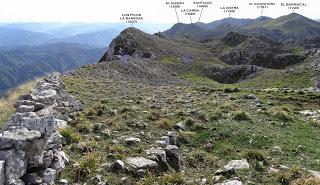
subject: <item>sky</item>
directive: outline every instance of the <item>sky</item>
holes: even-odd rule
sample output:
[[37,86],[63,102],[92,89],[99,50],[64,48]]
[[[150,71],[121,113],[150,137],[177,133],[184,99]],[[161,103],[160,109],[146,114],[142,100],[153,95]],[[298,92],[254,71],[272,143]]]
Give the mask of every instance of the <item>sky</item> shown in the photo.
[[[143,22],[150,23],[178,23],[175,10],[170,8],[166,4],[166,0],[0,0],[0,22],[120,22],[120,18],[123,13],[140,13],[143,17]],[[209,22],[228,17],[230,15],[219,8],[225,6],[237,6],[240,8],[230,17],[241,18],[255,18],[261,16],[261,11],[254,6],[249,6],[249,2],[275,2],[276,6],[265,9],[263,15],[274,18],[292,13],[287,7],[281,7],[279,3],[296,2],[306,3],[308,5],[294,12],[298,13],[313,19],[320,19],[320,1],[318,0],[262,0],[212,0],[212,5],[203,10],[200,22]],[[190,17],[181,13],[181,9],[177,9],[180,22],[191,23]],[[184,0],[185,3],[183,8],[194,8],[193,0]],[[192,21],[195,22],[199,19],[199,14],[191,17]]]

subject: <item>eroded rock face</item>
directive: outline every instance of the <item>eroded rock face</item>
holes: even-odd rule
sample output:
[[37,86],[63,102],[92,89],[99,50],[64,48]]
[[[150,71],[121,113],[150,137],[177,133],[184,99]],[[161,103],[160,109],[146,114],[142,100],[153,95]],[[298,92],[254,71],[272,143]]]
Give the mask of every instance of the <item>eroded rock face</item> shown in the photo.
[[64,87],[60,80],[60,74],[54,73],[38,83],[34,90],[30,94],[22,95],[19,99],[15,106],[17,112],[13,114],[0,133],[0,185],[39,184],[43,183],[48,185],[53,184],[58,173],[62,171],[69,159],[62,150],[62,137],[56,129],[65,128],[70,120],[70,113],[81,110],[83,106],[64,91]]

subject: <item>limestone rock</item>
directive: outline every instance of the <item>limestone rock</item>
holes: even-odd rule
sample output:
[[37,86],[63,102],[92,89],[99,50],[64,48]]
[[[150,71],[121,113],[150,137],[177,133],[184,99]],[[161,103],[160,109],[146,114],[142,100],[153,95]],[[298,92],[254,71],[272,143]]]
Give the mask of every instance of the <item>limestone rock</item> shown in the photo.
[[245,169],[249,169],[249,164],[246,159],[241,159],[243,160],[234,160],[230,161],[226,166],[223,167],[227,170],[230,170],[235,169],[233,170]]
[[178,123],[173,127],[177,130],[185,130],[185,126],[184,122],[180,122]]
[[42,172],[41,177],[43,178],[43,182],[49,185],[54,185],[54,183],[57,173],[57,171],[53,169],[49,168],[48,168]]
[[167,134],[167,135],[169,138],[169,144],[172,145],[177,145],[177,134],[175,132],[169,131]]
[[42,179],[38,174],[34,173],[26,173],[23,177],[23,179],[26,185],[29,185],[40,184],[44,181]]
[[177,171],[180,169],[180,161],[179,148],[177,146],[173,145],[169,145],[163,150],[165,150],[167,157],[168,164],[174,169]]
[[54,120],[55,126],[55,128],[58,129],[64,129],[68,126],[66,121],[58,119],[56,119]]
[[124,170],[125,169],[125,165],[123,161],[119,160],[116,160],[112,166],[112,169],[116,171]]
[[28,129],[24,128],[19,128],[14,130],[14,128],[10,128],[13,130],[9,130],[2,132],[4,133],[0,133],[0,143],[1,141],[0,149],[12,148],[14,146],[21,147],[25,147],[27,142],[41,137],[41,134],[37,131],[29,131]]
[[5,165],[4,167],[5,161],[0,161],[0,185],[4,185],[5,177],[5,167],[4,169]]
[[20,178],[26,173],[27,167],[27,162],[25,156],[25,152],[23,151],[17,151],[14,149],[10,149],[6,150],[0,150],[0,159],[1,161],[5,161],[5,178],[6,184],[17,184],[20,182]]
[[16,111],[20,113],[31,112],[33,112],[35,109],[36,108],[32,105],[28,106],[30,105],[19,105],[21,106],[17,107]]
[[244,184],[240,181],[236,180],[225,180],[227,181],[223,181],[222,183],[215,184],[218,185],[242,185]]
[[141,157],[130,157],[125,160],[127,164],[131,167],[136,170],[142,169],[153,170],[151,169],[156,169],[158,166],[158,164],[154,161]]
[[134,145],[139,144],[141,141],[139,138],[131,137],[125,139],[126,144],[131,146]]
[[59,180],[58,185],[68,185],[68,180],[64,179],[60,179],[62,180]]
[[47,133],[53,133],[56,129],[55,130],[54,120],[53,116],[47,116],[49,117],[33,118],[22,118],[20,125],[23,127],[27,128],[29,130],[34,130],[38,131],[42,134]]
[[146,152],[150,157],[150,158],[154,160],[158,163],[159,167],[159,170],[162,171],[167,171],[169,168],[167,160],[166,153],[162,148],[152,148],[146,151]]

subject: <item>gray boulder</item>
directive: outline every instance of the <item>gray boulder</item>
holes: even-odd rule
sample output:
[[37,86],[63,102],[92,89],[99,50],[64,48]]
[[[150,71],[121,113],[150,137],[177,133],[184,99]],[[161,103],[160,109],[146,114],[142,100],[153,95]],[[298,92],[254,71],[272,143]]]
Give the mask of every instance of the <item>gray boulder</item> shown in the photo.
[[33,112],[35,109],[36,108],[32,105],[19,105],[21,106],[17,107],[16,111],[20,113],[31,112]]
[[169,144],[172,145],[177,145],[177,134],[175,132],[169,131],[167,134],[167,135],[169,138]]
[[41,177],[36,173],[26,173],[23,177],[23,181],[24,181],[26,185],[28,185],[41,184],[43,181]]
[[141,157],[130,157],[125,160],[125,161],[129,166],[130,167],[135,170],[137,171],[141,169],[150,170],[156,170],[158,166],[157,162]]
[[244,184],[240,181],[236,180],[225,180],[227,181],[223,181],[222,183],[215,184],[218,185],[242,185]]
[[126,138],[125,141],[126,144],[132,146],[132,145],[136,145],[140,143],[141,141],[141,139],[133,137],[128,137],[130,138]]
[[5,165],[4,167],[5,161],[0,161],[0,185],[4,185],[5,177]]
[[179,148],[177,146],[173,145],[169,145],[163,150],[165,150],[167,158],[168,163],[171,167],[177,171],[180,169],[180,163],[181,165],[180,161]]
[[43,180],[43,182],[47,184],[48,185],[54,185],[54,182],[57,175],[57,171],[53,169],[49,168],[45,169],[47,170],[42,171],[41,176]]
[[249,169],[250,165],[249,167],[249,164],[246,159],[241,159],[243,160],[234,160],[230,161],[226,166],[223,167],[227,170],[232,170],[232,169],[236,170],[245,169]]
[[160,148],[152,148],[148,150],[146,150],[146,152],[151,159],[156,161],[157,162],[159,166],[159,170],[162,171],[167,171],[169,169],[169,165],[168,165],[166,153],[163,149],[159,147]]
[[21,182],[20,178],[26,173],[27,169],[27,162],[25,156],[25,152],[23,151],[18,151],[14,149],[10,149],[6,150],[0,150],[0,159],[1,161],[5,161],[5,184],[17,184],[21,183]]

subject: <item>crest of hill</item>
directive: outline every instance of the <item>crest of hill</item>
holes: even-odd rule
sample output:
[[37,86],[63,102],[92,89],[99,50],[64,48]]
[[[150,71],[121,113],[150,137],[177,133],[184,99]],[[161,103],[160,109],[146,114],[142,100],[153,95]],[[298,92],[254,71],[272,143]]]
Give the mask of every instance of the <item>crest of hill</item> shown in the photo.
[[213,37],[223,36],[232,31],[230,30],[253,35],[263,35],[277,41],[283,42],[287,42],[293,40],[305,38],[316,37],[320,35],[320,23],[316,21],[295,13],[287,15],[274,19],[267,17],[262,16],[255,19],[244,19],[228,18],[216,21],[206,24],[204,23],[186,24],[179,23],[175,25],[170,29],[162,33],[169,38],[178,38],[184,36],[191,36],[198,39],[203,40],[209,39]]
[[122,55],[130,56],[136,58],[144,58],[157,59],[170,56],[181,57],[187,51],[191,53],[198,54],[205,54],[205,51],[201,48],[195,47],[191,41],[168,40],[168,39],[162,36],[162,33],[153,35],[148,34],[138,29],[134,28],[129,28],[122,31],[111,43],[108,50],[100,60],[99,62],[108,61],[112,60]]
[[256,33],[261,33],[261,34],[266,35],[266,33],[271,31],[275,32],[276,31],[280,31],[280,33],[287,39],[281,39],[283,40],[294,39],[298,39],[319,36],[320,34],[320,23],[296,13],[294,13],[274,19],[264,20],[258,21],[255,23],[242,27],[252,33],[258,30],[261,30]]
[[204,29],[197,24],[199,23],[188,24],[178,23],[176,24],[168,30],[163,32],[163,36],[164,35],[169,38],[177,38],[186,37],[205,38],[210,33],[209,31]]

